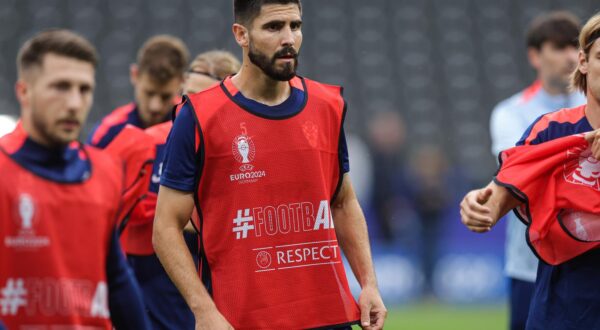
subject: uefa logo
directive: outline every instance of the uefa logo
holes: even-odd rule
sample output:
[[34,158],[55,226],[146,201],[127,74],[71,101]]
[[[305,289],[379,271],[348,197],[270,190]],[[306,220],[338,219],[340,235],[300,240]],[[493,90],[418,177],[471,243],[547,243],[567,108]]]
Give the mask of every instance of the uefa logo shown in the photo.
[[264,269],[268,268],[271,264],[272,259],[270,253],[269,253],[265,251],[261,251],[257,254],[256,261],[259,268]]

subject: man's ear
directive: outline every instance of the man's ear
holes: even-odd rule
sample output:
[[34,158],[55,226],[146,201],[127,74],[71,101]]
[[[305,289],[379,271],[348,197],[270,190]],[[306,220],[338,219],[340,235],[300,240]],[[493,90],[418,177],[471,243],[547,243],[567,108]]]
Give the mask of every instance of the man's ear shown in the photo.
[[540,50],[537,49],[533,47],[529,47],[527,51],[528,59],[530,64],[536,71],[539,70],[540,66]]
[[14,86],[15,90],[15,94],[18,101],[22,109],[24,108],[28,108],[29,106],[29,97],[31,90],[28,82],[21,78],[19,79],[18,79]]
[[130,65],[130,81],[133,86],[135,86],[137,83],[139,75],[139,69],[138,65],[134,63]]
[[588,72],[588,63],[586,54],[582,50],[579,51],[578,60],[578,66],[577,70],[579,70],[581,74],[586,75]]
[[244,47],[248,47],[249,43],[249,33],[248,29],[244,26],[240,24],[236,23],[234,23],[232,27],[232,29],[235,39],[239,46]]

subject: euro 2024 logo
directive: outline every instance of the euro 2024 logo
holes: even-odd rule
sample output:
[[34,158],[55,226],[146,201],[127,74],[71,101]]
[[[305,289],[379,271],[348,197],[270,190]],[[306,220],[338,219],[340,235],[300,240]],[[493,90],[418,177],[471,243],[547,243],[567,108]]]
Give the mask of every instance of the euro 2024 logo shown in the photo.
[[4,245],[10,248],[25,249],[29,250],[46,247],[50,245],[50,238],[47,236],[39,236],[36,232],[34,228],[39,222],[38,216],[36,216],[36,203],[32,197],[26,193],[21,193],[19,195],[16,207],[14,211],[15,215],[14,219],[18,227],[17,236],[6,236],[4,239]]
[[251,137],[247,135],[245,123],[240,123],[240,127],[242,131],[242,134],[235,137],[232,143],[232,151],[235,159],[243,165],[240,168],[241,171],[248,171],[253,170],[254,166],[250,164],[254,160],[256,152],[254,143]]

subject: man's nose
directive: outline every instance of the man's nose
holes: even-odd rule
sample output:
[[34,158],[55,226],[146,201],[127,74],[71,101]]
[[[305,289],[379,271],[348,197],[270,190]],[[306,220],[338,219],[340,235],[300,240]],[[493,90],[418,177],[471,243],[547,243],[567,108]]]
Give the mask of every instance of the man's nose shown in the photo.
[[281,45],[284,46],[294,46],[295,44],[294,32],[292,31],[291,27],[287,26],[282,30],[282,34]]
[[81,92],[77,89],[73,88],[68,94],[67,99],[67,106],[69,110],[77,110],[81,108],[83,103],[83,96]]
[[154,96],[150,98],[148,106],[149,106],[149,110],[153,112],[158,112],[162,110],[163,104],[163,103],[160,97],[156,96]]

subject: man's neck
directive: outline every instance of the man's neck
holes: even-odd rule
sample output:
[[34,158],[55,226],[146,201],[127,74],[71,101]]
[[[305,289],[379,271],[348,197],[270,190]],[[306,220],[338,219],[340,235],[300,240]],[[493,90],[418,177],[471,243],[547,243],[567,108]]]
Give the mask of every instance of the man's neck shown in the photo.
[[564,95],[569,93],[568,89],[568,85],[562,86],[558,86],[546,80],[540,79],[542,87],[543,90],[548,94],[553,96],[560,95]]
[[585,114],[592,128],[596,129],[600,128],[600,101],[596,97],[591,94],[589,90],[587,92],[587,103],[586,107]]
[[65,146],[61,145],[57,145],[52,143],[47,139],[43,137],[43,135],[33,128],[31,123],[26,120],[22,120],[22,126],[24,131],[28,138],[36,144],[50,150],[59,149],[64,149]]
[[239,72],[231,78],[234,85],[245,97],[266,105],[272,106],[281,104],[290,96],[291,88],[288,81],[280,81],[274,80],[267,76],[262,70],[251,63],[244,63],[244,64]]

